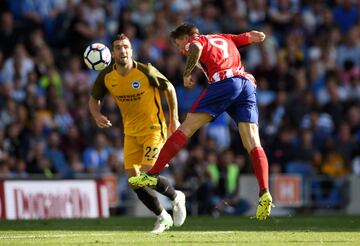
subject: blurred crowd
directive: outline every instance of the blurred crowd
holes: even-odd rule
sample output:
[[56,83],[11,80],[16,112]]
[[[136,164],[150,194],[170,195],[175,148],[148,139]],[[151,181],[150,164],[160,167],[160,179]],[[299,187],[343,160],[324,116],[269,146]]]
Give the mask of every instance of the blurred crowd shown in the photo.
[[[99,41],[111,47],[111,39],[118,33],[125,33],[132,42],[135,59],[145,63],[150,62],[155,66],[175,85],[179,101],[180,118],[183,119],[194,101],[206,84],[204,76],[198,70],[194,75],[198,85],[192,89],[182,87],[182,73],[185,61],[169,38],[169,31],[185,21],[195,24],[202,33],[240,33],[255,29],[265,32],[267,37],[263,44],[246,46],[240,50],[245,68],[256,77],[258,88],[257,93],[260,116],[259,124],[264,148],[268,156],[271,173],[299,173],[305,175],[322,175],[330,177],[339,177],[351,174],[360,175],[360,0],[229,0],[225,1],[191,0],[0,0],[0,177],[5,178],[26,178],[33,174],[68,178],[113,173],[126,180],[123,168],[123,142],[121,118],[112,97],[106,97],[102,112],[110,118],[113,127],[103,130],[97,128],[89,113],[87,104],[90,90],[98,72],[86,69],[82,60],[82,54],[88,44]],[[236,204],[230,208],[241,210],[247,208],[236,195],[239,173],[251,173],[251,165],[237,132],[236,125],[224,114],[198,132],[165,172],[179,188],[191,190],[199,201],[199,211],[205,212],[211,210],[210,203],[221,209],[227,209],[223,202]],[[126,193],[126,182],[121,182],[120,191]]]

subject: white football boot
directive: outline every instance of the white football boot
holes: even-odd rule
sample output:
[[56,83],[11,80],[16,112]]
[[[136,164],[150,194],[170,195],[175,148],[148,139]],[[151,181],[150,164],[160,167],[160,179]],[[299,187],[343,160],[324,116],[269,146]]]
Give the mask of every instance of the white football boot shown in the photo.
[[157,219],[154,225],[154,227],[152,231],[150,232],[153,233],[158,234],[163,232],[166,230],[170,229],[173,225],[173,220],[170,215],[170,213],[169,215],[165,209],[164,209],[158,217],[157,215]]
[[175,191],[177,195],[173,202],[172,200],[173,216],[173,220],[174,226],[178,227],[182,226],[185,220],[187,215],[185,203],[186,201],[185,194],[182,192],[177,190]]

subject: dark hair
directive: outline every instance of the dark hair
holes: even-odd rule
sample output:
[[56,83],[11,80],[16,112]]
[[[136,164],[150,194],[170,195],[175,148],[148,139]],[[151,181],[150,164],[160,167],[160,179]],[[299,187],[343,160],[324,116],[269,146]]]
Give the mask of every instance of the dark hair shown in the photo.
[[128,39],[130,42],[130,39],[123,33],[119,34],[117,34],[115,38],[114,38],[112,42],[112,46],[114,46],[114,42],[118,40],[123,40]]
[[175,29],[176,30],[171,31],[170,36],[171,38],[176,39],[181,37],[185,35],[187,35],[191,36],[195,34],[199,34],[200,33],[198,29],[195,25],[188,23],[183,23]]

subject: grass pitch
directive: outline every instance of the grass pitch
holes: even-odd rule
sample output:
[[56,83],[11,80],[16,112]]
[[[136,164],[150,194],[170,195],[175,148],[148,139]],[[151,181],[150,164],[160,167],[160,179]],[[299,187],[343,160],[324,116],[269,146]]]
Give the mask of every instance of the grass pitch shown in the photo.
[[0,245],[145,245],[149,246],[168,245],[274,245],[360,245],[360,216],[320,216],[296,217],[273,217],[263,222],[245,217],[221,217],[217,218],[207,217],[189,217],[183,226],[179,228],[174,228],[160,235],[154,235],[147,232],[152,228],[155,218],[115,217],[108,219],[55,220],[37,221],[0,221]]

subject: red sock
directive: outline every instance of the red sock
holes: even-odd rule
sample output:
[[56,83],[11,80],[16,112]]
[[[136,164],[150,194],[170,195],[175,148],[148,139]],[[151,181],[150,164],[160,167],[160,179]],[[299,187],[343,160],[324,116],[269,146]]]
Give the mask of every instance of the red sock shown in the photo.
[[176,130],[167,140],[163,147],[162,148],[157,159],[157,160],[154,165],[148,172],[150,175],[159,174],[161,171],[165,166],[182,148],[186,143],[187,139],[187,138],[184,133],[180,130]]
[[268,183],[268,175],[269,177],[268,170],[268,161],[265,153],[262,147],[255,147],[255,148],[251,150],[250,154],[252,162],[252,164],[258,183],[260,189],[260,193],[261,195],[265,188],[268,189],[269,184]]

